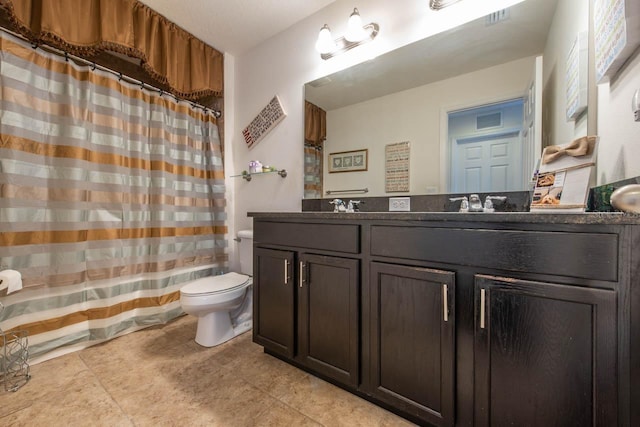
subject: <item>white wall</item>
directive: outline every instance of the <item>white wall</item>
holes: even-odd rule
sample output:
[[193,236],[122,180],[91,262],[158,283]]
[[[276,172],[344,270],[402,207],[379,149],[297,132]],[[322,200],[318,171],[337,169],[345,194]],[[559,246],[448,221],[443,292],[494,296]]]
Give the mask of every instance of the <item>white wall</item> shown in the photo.
[[[407,141],[411,142],[410,173],[410,192],[401,194],[426,194],[431,186],[438,192],[446,192],[445,184],[441,182],[440,160],[440,133],[442,115],[455,110],[524,96],[535,61],[535,57],[529,57],[460,76],[327,112],[327,139],[325,143],[325,163],[324,188],[331,190],[367,188],[371,191],[367,196],[385,196],[384,161],[384,148],[386,144]],[[355,150],[369,148],[368,172],[328,173],[326,155],[332,152]]]
[[631,105],[632,97],[637,89],[640,89],[640,52],[636,52],[635,56],[615,79],[611,82],[598,85],[598,134],[600,138],[597,163],[598,179],[599,185],[633,177],[640,176],[640,122],[634,121]]
[[566,121],[566,89],[565,76],[567,56],[576,38],[582,32],[589,32],[589,0],[559,0],[550,30],[544,52],[543,71],[543,104],[545,108],[543,112],[543,146],[569,143],[574,139],[587,134],[587,115],[583,114],[577,121]]
[[[289,174],[285,180],[274,174],[255,177],[250,183],[234,177],[234,228],[239,229],[252,226],[251,219],[245,215],[251,211],[300,211],[303,194],[303,129],[304,83],[351,66],[370,58],[513,4],[519,0],[488,0],[473,3],[473,7],[468,7],[469,2],[461,2],[439,12],[430,11],[427,0],[359,0],[356,5],[351,1],[339,0],[310,17],[298,23],[236,59],[235,66],[235,125],[233,135],[228,138],[233,150],[233,166],[226,171],[227,177],[248,168],[248,162],[253,159],[287,170]],[[327,22],[336,37],[345,33],[348,16],[357,5],[364,22],[377,21],[380,26],[380,33],[376,40],[328,61],[323,61],[314,48],[319,29]],[[250,151],[244,144],[241,131],[259,112],[274,95],[278,95],[288,116]],[[226,108],[225,114],[231,114]]]
[[[232,142],[235,138],[235,114],[233,114],[235,107],[235,57],[229,54],[225,54],[224,63],[224,86],[225,100],[224,123],[224,166],[226,175],[229,176],[228,170],[233,170],[234,160],[234,152]],[[232,271],[239,271],[239,262],[237,250],[238,243],[233,240],[237,233],[236,222],[234,221],[235,213],[235,203],[236,187],[238,183],[236,179],[225,179],[225,185],[226,189],[225,196],[227,204],[228,242],[229,266]]]

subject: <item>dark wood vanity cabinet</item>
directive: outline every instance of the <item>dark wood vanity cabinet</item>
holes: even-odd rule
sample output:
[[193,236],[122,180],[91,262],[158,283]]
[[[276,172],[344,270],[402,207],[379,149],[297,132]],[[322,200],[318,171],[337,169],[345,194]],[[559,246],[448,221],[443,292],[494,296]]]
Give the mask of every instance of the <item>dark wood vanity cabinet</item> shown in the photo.
[[295,302],[294,271],[295,253],[290,251],[254,248],[254,280],[253,335],[254,341],[273,352],[286,357],[293,357],[295,353]]
[[358,260],[345,258],[304,253],[299,256],[299,283],[297,291],[298,313],[298,360],[315,371],[342,383],[356,387],[358,383],[359,355],[359,282],[360,269]]
[[371,372],[371,393],[382,401],[435,425],[454,425],[455,313],[455,274],[451,272],[401,265],[373,262],[370,271],[371,313]]
[[640,329],[640,249],[640,219],[629,216],[550,215],[396,214],[299,214],[254,217],[254,338],[267,351],[422,425],[443,426],[627,426],[640,425]]
[[616,293],[612,290],[587,288],[486,276],[475,276],[475,301],[476,307],[474,361],[475,426],[504,425],[533,426],[618,426],[615,399],[617,395],[616,370],[617,346],[616,331]]
[[254,227],[254,340],[272,354],[289,359],[341,384],[357,387],[359,379],[360,259],[316,253],[323,250],[315,248],[327,246],[327,240],[335,238],[334,232],[343,232],[342,237],[353,240],[354,245],[347,244],[343,247],[350,252],[359,250],[358,227],[316,227],[316,232],[300,234],[300,224],[275,224],[281,232],[278,236],[279,249],[262,247],[273,243],[276,239],[261,240],[263,233],[269,233],[271,228]]

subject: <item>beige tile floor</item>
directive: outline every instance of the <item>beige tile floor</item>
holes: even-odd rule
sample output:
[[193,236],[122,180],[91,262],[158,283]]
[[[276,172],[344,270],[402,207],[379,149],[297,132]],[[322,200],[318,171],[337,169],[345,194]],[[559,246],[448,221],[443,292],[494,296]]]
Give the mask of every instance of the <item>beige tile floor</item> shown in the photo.
[[93,347],[32,366],[32,380],[16,392],[0,392],[0,426],[278,426],[408,426],[413,425],[397,416],[262,352],[262,347],[251,342],[251,333],[246,333],[218,347],[204,348],[194,342],[196,322],[193,316],[184,316],[166,325],[153,327],[127,335]]

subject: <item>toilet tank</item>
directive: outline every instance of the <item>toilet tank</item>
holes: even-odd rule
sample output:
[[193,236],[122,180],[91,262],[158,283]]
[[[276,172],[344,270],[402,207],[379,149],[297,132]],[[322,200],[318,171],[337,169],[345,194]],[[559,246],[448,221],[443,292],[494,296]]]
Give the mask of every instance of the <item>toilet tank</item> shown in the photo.
[[238,247],[239,255],[240,269],[240,273],[249,275],[253,275],[253,259],[252,255],[253,251],[253,230],[240,230],[237,235],[240,240]]

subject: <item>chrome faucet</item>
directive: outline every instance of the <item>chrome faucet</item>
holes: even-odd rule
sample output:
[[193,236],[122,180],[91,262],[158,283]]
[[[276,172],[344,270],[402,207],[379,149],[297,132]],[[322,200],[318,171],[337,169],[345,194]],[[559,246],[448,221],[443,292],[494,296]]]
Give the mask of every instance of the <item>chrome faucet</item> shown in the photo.
[[346,212],[347,209],[343,200],[339,199],[334,199],[329,203],[334,205],[334,209],[333,212]]
[[460,205],[459,212],[469,212],[469,202],[468,197],[464,196],[462,197],[452,198],[448,199],[453,202],[454,201],[461,201]]
[[348,204],[347,205],[346,212],[351,213],[360,211],[359,206],[363,202],[359,200],[349,200]]
[[480,198],[478,194],[471,194],[469,197],[469,212],[482,212],[484,211],[482,203]]
[[503,201],[508,198],[505,196],[487,196],[483,205],[480,198],[478,194],[471,194],[468,198],[465,196],[453,198],[448,199],[451,201],[461,201],[459,212],[494,212],[495,210],[493,205],[493,201]]
[[494,200],[499,201],[504,201],[508,198],[505,196],[495,196],[487,195],[484,204],[484,212],[493,212],[495,211],[493,203]]

